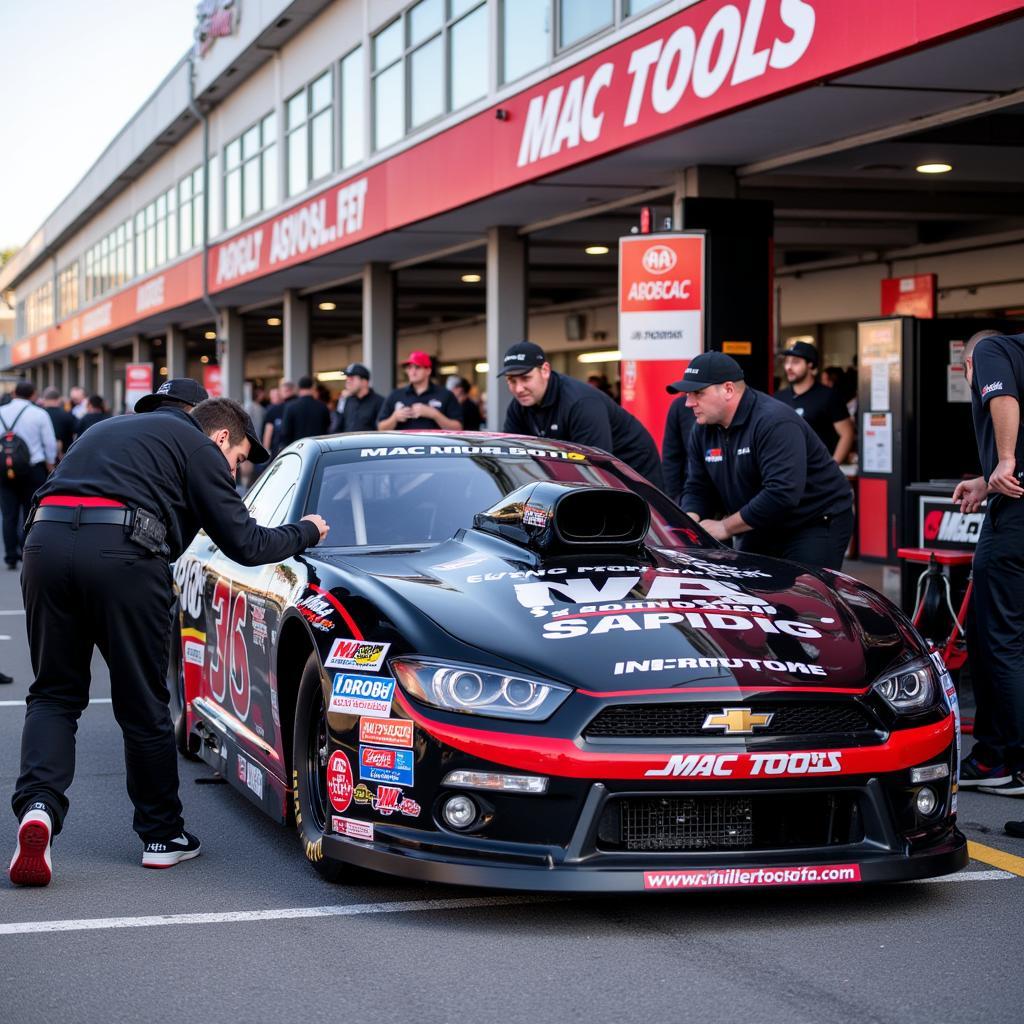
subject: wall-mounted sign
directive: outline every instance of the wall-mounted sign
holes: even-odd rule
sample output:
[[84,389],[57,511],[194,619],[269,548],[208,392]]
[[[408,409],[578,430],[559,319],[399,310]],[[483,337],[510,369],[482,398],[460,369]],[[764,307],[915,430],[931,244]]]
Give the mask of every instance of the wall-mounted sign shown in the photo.
[[936,318],[937,274],[924,274],[911,276],[883,279],[881,283],[881,315],[886,316],[895,315],[912,316],[920,318]]
[[207,364],[203,368],[203,386],[208,393],[210,398],[215,398],[222,397],[223,393],[222,388],[222,372],[220,366]]
[[149,363],[142,363],[138,364],[128,364],[125,369],[125,405],[128,410],[133,410],[135,404],[141,397],[154,391],[153,380],[153,365]]
[[196,7],[196,23],[194,31],[194,48],[196,56],[204,57],[214,45],[216,39],[230,36],[236,33],[240,17],[240,0],[201,0]]

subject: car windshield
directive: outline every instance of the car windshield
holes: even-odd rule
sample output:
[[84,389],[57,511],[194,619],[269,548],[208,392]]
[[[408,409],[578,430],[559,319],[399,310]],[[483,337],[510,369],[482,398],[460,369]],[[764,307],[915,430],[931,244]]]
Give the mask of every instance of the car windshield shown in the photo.
[[384,448],[349,449],[325,454],[320,460],[306,511],[320,514],[330,526],[328,544],[332,547],[424,547],[451,539],[460,528],[472,528],[474,513],[485,511],[517,488],[534,482],[555,481],[631,490],[641,495],[651,508],[652,521],[647,541],[650,546],[673,548],[707,547],[715,544],[672,501],[628,468],[606,457],[585,456],[554,450],[531,450],[537,454],[463,454],[453,446],[438,446],[448,453],[425,456],[426,446],[413,446],[404,449]]

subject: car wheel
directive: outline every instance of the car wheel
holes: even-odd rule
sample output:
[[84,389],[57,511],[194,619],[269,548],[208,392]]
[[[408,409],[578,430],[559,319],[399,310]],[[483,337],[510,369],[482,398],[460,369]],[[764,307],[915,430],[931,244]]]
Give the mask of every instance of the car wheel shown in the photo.
[[176,613],[175,621],[171,629],[167,676],[167,685],[170,698],[169,703],[176,745],[179,753],[184,759],[191,761],[200,761],[199,756],[188,746],[187,719],[185,708],[185,699],[184,676],[181,654],[182,648]]
[[323,836],[327,829],[328,816],[331,812],[327,789],[327,765],[328,731],[326,709],[320,666],[316,655],[311,653],[304,668],[298,691],[294,723],[293,762],[293,792],[295,824],[301,846],[308,861],[326,881],[338,882],[347,869],[340,862],[324,859]]

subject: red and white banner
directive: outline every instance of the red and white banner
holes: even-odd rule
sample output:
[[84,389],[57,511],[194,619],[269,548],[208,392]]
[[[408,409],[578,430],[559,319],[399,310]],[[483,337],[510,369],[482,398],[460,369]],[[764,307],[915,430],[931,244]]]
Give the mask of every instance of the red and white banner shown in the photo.
[[206,364],[203,368],[203,386],[207,391],[210,398],[215,398],[222,397],[223,393],[222,386],[222,372],[219,366]]
[[[571,167],[765,100],[1020,14],[1020,0],[808,0],[701,0],[528,89],[419,143],[289,210],[210,248],[210,290],[215,292],[457,208]],[[100,336],[201,296],[201,256],[194,256],[85,310],[74,318],[14,346],[14,362],[30,361],[92,337]],[[472,173],[452,173],[453,168],[472,168]]]
[[881,315],[886,316],[900,315],[922,318],[935,318],[937,301],[937,274],[923,274],[894,278],[883,279],[881,283]]
[[133,410],[136,402],[145,395],[152,393],[154,389],[153,383],[154,375],[153,364],[149,363],[142,364],[128,364],[125,369],[125,405],[128,410]]

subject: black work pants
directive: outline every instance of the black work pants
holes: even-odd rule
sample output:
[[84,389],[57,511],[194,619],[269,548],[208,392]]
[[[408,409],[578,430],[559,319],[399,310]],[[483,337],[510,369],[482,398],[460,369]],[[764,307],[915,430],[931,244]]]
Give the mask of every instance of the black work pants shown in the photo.
[[133,828],[144,842],[180,836],[184,824],[178,792],[178,768],[166,680],[173,595],[170,567],[163,558],[151,556],[127,540],[123,526],[43,522],[32,526],[25,543],[22,583],[34,679],[29,691],[22,739],[21,770],[11,805],[19,818],[29,804],[40,799],[52,810],[55,832],[60,830],[69,805],[65,794],[73,779],[78,719],[89,701],[90,665],[95,644],[109,667],[113,713],[123,733],[128,793],[135,808]]
[[997,496],[990,501],[973,561],[973,627],[968,632],[968,649],[977,705],[974,733],[979,759],[988,764],[1003,763],[1012,771],[1024,769],[1024,500]]
[[24,526],[35,492],[46,480],[46,464],[41,462],[31,466],[28,476],[21,480],[11,481],[4,479],[0,483],[0,509],[3,521],[3,537],[6,563],[11,566],[21,558],[24,535]]
[[753,531],[739,536],[741,551],[794,561],[813,567],[840,570],[853,530],[853,516],[852,509],[785,532]]

